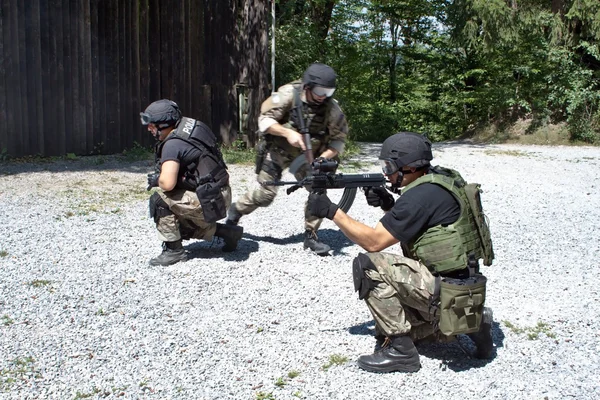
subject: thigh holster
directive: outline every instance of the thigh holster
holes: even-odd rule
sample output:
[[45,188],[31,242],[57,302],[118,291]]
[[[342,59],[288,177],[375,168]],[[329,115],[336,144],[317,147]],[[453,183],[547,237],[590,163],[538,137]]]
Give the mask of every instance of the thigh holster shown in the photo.
[[167,203],[163,200],[159,194],[155,192],[149,199],[149,207],[150,217],[154,219],[155,223],[158,223],[159,219],[162,217],[173,214],[169,208]]
[[373,270],[377,271],[376,267],[368,256],[364,253],[360,253],[353,261],[353,278],[355,291],[357,291],[360,300],[365,299],[370,291],[376,286],[374,282],[366,275],[365,270]]

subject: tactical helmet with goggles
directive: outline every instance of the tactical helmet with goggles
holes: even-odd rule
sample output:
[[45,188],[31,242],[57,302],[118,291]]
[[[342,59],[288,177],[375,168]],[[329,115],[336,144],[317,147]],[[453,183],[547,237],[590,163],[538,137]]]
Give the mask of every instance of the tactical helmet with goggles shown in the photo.
[[177,104],[173,101],[166,99],[161,99],[150,104],[145,111],[140,113],[140,120],[143,125],[147,125],[151,123],[157,125],[158,129],[163,129],[177,124],[177,123],[182,117],[182,115]]
[[421,168],[429,165],[429,163],[433,158],[430,141],[422,135],[410,132],[400,132],[389,137],[383,142],[379,158],[381,163],[382,169],[384,174],[389,176],[400,170],[404,167],[410,167]]
[[330,97],[334,94],[336,85],[336,74],[334,70],[326,64],[318,63],[313,63],[304,72],[302,81],[305,87],[307,87],[316,95],[320,97],[325,96]]

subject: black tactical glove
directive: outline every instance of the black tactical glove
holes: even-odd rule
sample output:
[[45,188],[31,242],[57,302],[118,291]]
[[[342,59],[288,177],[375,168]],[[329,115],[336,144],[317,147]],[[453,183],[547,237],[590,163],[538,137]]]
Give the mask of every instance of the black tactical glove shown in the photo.
[[147,190],[149,190],[154,187],[158,187],[159,186],[158,182],[160,174],[158,173],[150,173],[152,174],[148,174],[147,177],[148,185]]
[[381,207],[385,211],[389,210],[395,205],[395,201],[392,195],[383,187],[365,187],[363,189],[365,193],[366,198],[369,205],[375,207]]
[[337,211],[339,207],[335,204],[331,202],[327,195],[323,193],[310,193],[308,200],[308,210],[311,215],[321,218],[327,218],[332,220]]

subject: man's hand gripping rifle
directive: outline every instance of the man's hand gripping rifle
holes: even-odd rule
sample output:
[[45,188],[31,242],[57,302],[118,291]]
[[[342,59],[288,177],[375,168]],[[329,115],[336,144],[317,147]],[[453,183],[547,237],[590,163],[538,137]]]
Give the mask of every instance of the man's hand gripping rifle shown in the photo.
[[321,192],[327,189],[362,188],[369,187],[385,187],[386,181],[384,175],[379,173],[349,174],[335,173],[338,163],[335,161],[322,158],[317,158],[311,165],[313,174],[299,181],[266,181],[261,184],[265,186],[278,186],[293,185],[286,190],[288,195],[300,188],[304,187],[314,192]]

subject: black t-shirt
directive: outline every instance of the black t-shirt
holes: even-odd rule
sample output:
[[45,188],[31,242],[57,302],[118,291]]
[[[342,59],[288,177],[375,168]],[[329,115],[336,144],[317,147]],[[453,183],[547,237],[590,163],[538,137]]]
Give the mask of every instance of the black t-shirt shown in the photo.
[[460,215],[460,205],[451,193],[442,187],[432,183],[426,183],[417,186],[409,190],[400,196],[391,210],[385,214],[380,221],[385,228],[397,239],[402,243],[407,243],[416,238],[428,229],[438,225],[449,225],[456,221]]
[[197,162],[201,154],[201,151],[192,145],[183,140],[176,138],[167,139],[162,147],[161,156],[161,163],[172,160],[180,163],[180,174],[186,165]]

